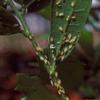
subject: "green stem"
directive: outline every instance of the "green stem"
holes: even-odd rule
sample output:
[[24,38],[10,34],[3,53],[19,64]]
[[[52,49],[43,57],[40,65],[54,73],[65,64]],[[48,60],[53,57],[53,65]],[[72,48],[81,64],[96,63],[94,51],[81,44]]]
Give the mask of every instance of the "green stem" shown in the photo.
[[62,100],[68,100],[70,99],[66,96],[65,91],[65,90],[62,85],[61,81],[58,76],[58,74],[55,69],[53,72],[49,74],[50,78],[51,85],[55,87],[56,87],[57,90],[59,95],[60,95]]
[[28,27],[26,23],[24,18],[24,14],[23,13],[18,11],[12,0],[8,0],[7,3],[8,4],[12,7],[10,8],[14,8],[13,9],[16,14],[16,15],[19,19],[20,20],[23,27],[24,31],[26,35],[29,35],[30,32]]
[[20,21],[22,25],[24,33],[23,31],[23,34],[31,40],[33,41],[31,42],[34,42],[33,48],[34,47],[38,46],[37,45],[37,44],[34,39],[31,32],[30,31],[28,26],[25,20],[25,17],[23,12],[18,10],[13,2],[13,0],[8,0],[4,1],[9,5],[10,5],[10,6],[14,11],[16,15]]
[[[41,60],[44,62],[45,66],[45,67],[49,73],[49,67],[48,69],[49,62],[46,55],[44,53],[43,48],[39,47],[39,46],[36,42],[33,36],[32,37],[32,33],[30,31],[25,19],[24,13],[17,10],[17,9],[12,0],[8,0],[7,3],[8,4],[9,4],[14,11],[16,15],[19,19],[23,27],[24,34],[23,32],[23,34],[31,41],[32,45],[36,51],[36,53],[40,59]],[[23,10],[22,9],[22,11],[23,11]]]

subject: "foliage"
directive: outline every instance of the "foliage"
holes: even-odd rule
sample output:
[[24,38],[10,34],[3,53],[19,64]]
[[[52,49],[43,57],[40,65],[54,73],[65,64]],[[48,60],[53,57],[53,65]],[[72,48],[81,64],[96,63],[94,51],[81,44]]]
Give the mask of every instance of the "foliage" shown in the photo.
[[23,90],[26,97],[27,95],[27,99],[30,100],[40,100],[41,97],[41,100],[55,100],[55,99],[50,93],[47,88],[42,84],[44,83],[41,83],[40,79],[38,77],[34,76],[19,75],[17,75],[17,85],[16,90],[20,90],[18,91],[23,92]]
[[[27,37],[29,39],[33,46],[39,59],[43,62],[44,66],[48,72],[51,84],[51,85],[56,87],[59,95],[60,95],[62,100],[68,100],[68,98],[65,94],[65,90],[62,85],[61,82],[62,81],[58,78],[58,74],[56,70],[57,66],[57,62],[60,61],[60,62],[64,60],[71,52],[78,40],[79,40],[80,34],[85,23],[91,6],[91,0],[84,1],[80,0],[52,0],[51,3],[49,2],[51,1],[47,0],[46,1],[46,3],[51,5],[48,6],[50,7],[49,10],[51,13],[49,19],[50,17],[51,23],[51,29],[49,39],[49,43],[48,48],[44,49],[39,46],[34,37],[30,31],[28,26],[26,23],[25,19],[26,9],[30,11],[29,12],[32,10],[28,8],[32,5],[33,6],[33,8],[35,7],[35,11],[36,11],[46,6],[45,1],[45,0],[39,0],[40,1],[33,0],[31,3],[27,1],[21,1],[20,3],[20,0],[15,2],[12,1],[14,0],[5,0],[5,4],[11,7],[14,12],[14,13],[19,19],[23,27],[22,33],[19,28],[17,32],[15,31],[14,33],[20,32],[21,33]],[[34,92],[32,88],[34,86],[30,86],[32,90],[30,90],[29,86],[32,85],[40,87],[41,90],[38,90],[38,92],[44,90],[42,91],[46,91],[38,84],[33,84],[34,82],[29,78],[26,77],[28,76],[19,76],[20,81],[19,79],[18,83],[19,87],[17,87],[17,89],[23,91],[27,94],[26,92],[28,92],[28,99],[31,100],[35,96]],[[24,8],[22,5],[21,9],[18,9],[16,5],[16,2],[22,4],[24,4]],[[7,10],[2,7],[1,8],[1,14],[3,14],[2,10],[3,11],[5,11],[4,17],[8,12]],[[37,13],[45,13],[45,11],[41,11]],[[46,96],[49,96],[48,93],[45,97],[45,99],[47,99]],[[49,99],[54,98],[50,96]],[[16,26],[14,29],[17,30]],[[7,35],[9,34],[7,30]],[[47,10],[48,10],[48,7],[47,6]],[[27,4],[24,3],[27,2]],[[12,23],[10,22],[9,22],[10,24]],[[30,91],[32,93],[29,93]],[[14,17],[13,19],[15,20]],[[21,79],[21,84],[20,82]],[[23,85],[24,87],[21,86]],[[82,6],[81,4],[82,2]],[[11,32],[10,34],[12,34]],[[68,81],[67,79],[66,81]],[[44,96],[43,99],[44,100]],[[10,16],[10,13],[9,14]],[[29,89],[29,92],[28,91]],[[37,99],[37,96],[36,97]]]
[[[53,16],[52,14],[51,30],[51,33],[53,36],[55,43],[55,45],[57,53],[57,55],[59,51],[60,52],[59,55],[60,56],[62,52],[63,52],[63,53],[60,59],[62,59],[63,61],[64,57],[62,56],[67,56],[70,52],[76,42],[79,38],[80,33],[82,29],[87,18],[87,17],[90,7],[91,0],[85,1],[82,2],[83,4],[84,5],[80,5],[82,0],[68,0],[70,1],[64,0],[66,1],[58,1],[55,3],[53,2],[52,12]],[[62,48],[59,48],[60,47]]]

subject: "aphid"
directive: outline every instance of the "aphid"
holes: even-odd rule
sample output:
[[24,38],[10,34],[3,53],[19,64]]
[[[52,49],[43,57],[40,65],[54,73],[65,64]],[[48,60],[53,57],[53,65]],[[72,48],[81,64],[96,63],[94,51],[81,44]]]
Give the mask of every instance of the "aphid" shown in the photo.
[[55,48],[54,44],[50,44],[50,49],[54,49]]
[[61,57],[61,61],[63,61],[65,57],[64,55],[62,56]]
[[75,35],[69,42],[72,43],[77,39]]
[[63,32],[63,29],[60,25],[58,29],[62,32]]
[[70,18],[70,16],[67,16],[66,19],[67,22]]
[[55,76],[58,77],[58,73],[56,72],[55,71]]
[[56,61],[56,57],[54,55],[53,60]]
[[59,13],[59,15],[58,13],[59,17],[63,17],[64,15],[64,13]]
[[40,47],[36,47],[36,50],[40,52],[41,51],[42,51],[44,50]]
[[70,49],[74,46],[71,45],[69,45],[68,49]]
[[30,34],[28,38],[31,40],[33,39],[33,38]]
[[65,54],[68,49],[67,46],[64,50],[64,52]]
[[50,37],[49,41],[52,42],[54,41],[53,37]]
[[67,97],[65,97],[65,100],[69,100],[69,98]]
[[36,50],[36,55],[38,55],[39,54]]
[[61,84],[61,80],[59,80],[57,82],[59,86]]
[[63,56],[61,55],[65,55],[64,54],[63,50],[60,55]]
[[44,63],[47,64],[48,62],[48,60],[46,59],[44,59]]
[[59,91],[58,89],[58,94],[60,95],[65,93],[65,91],[60,89]]
[[70,32],[68,35],[68,39],[71,39],[72,36]]
[[58,44],[60,44],[59,40],[57,43]]
[[44,57],[40,56],[40,58],[43,62],[44,61]]
[[73,1],[71,4],[72,8],[73,7],[75,6],[75,2]]
[[69,41],[69,39],[67,39],[63,42],[68,43]]
[[74,20],[76,19],[76,16],[75,15],[70,18]]
[[59,5],[60,4],[62,0],[57,0],[56,5]]
[[50,80],[51,85],[53,86],[54,85],[52,80]]

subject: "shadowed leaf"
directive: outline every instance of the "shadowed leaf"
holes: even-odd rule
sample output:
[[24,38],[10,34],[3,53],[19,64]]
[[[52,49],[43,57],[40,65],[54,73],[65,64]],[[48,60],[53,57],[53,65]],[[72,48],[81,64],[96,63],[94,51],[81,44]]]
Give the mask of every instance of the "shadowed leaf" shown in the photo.
[[8,35],[15,34],[21,32],[21,30],[17,20],[16,20],[14,16],[7,11],[1,6],[0,7],[0,35]]
[[18,75],[17,77],[18,81],[17,88],[16,89],[20,91],[24,92],[28,99],[29,100],[55,100],[55,99],[45,86],[43,86],[43,85],[38,77],[30,77],[26,75]]
[[21,4],[21,5],[25,4],[24,5],[28,10],[28,12],[36,12],[44,8],[49,5],[50,1],[51,0],[17,0],[15,1]]

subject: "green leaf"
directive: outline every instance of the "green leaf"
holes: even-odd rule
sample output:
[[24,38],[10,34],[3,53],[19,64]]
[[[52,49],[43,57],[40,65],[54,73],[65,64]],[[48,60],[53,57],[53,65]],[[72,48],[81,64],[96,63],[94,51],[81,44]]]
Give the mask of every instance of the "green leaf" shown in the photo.
[[76,54],[77,52],[73,50],[75,52],[72,52],[70,57],[67,58],[69,59],[64,60],[62,63],[58,64],[58,68],[57,66],[58,70],[59,74],[58,72],[60,78],[62,81],[62,83],[64,87],[66,90],[69,89],[75,88],[81,85],[83,81],[84,71],[84,69],[82,65],[79,61],[79,59],[78,59]]
[[84,94],[84,96],[88,98],[91,97],[95,97],[96,95],[94,88],[86,84],[84,84],[80,87],[80,91]]
[[19,75],[17,76],[18,82],[16,89],[17,90],[22,92],[25,93],[26,97],[27,95],[27,100],[55,100],[55,99],[49,91],[42,83],[38,77],[34,76],[35,77],[29,76],[28,76],[24,74],[25,75]]
[[27,10],[30,12],[36,12],[46,7],[50,4],[50,0],[15,0],[18,2],[22,5],[24,4],[25,7],[29,9]]
[[[55,45],[57,52],[57,53],[62,51],[66,48],[68,48],[67,52],[65,52],[66,57],[71,51],[74,46],[74,45],[77,41],[79,38],[79,36],[84,25],[88,15],[91,5],[91,0],[56,0],[52,1],[52,14],[51,31],[51,37],[52,35],[55,41]],[[64,38],[68,39],[68,43],[65,43],[65,42]],[[69,41],[74,40],[71,42]],[[67,38],[70,37],[70,39]]]
[[79,43],[82,48],[86,53],[86,55],[91,56],[91,58],[94,54],[93,43],[93,37],[92,33],[85,30],[84,29],[81,33],[81,37],[80,38]]
[[48,6],[43,9],[39,11],[38,12],[38,13],[48,19],[51,19],[51,5]]

